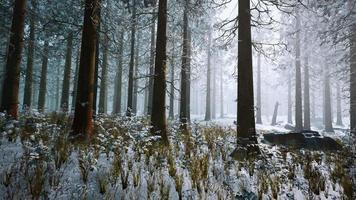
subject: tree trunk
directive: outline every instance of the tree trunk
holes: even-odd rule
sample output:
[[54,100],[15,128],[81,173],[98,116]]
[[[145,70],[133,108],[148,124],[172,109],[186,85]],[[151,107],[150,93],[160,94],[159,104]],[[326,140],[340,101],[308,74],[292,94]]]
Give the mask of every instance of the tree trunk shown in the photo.
[[48,60],[48,49],[49,51],[48,44],[48,40],[46,37],[43,49],[42,66],[41,73],[40,86],[38,100],[38,111],[40,112],[44,112],[45,108],[47,83],[47,78]]
[[[212,119],[216,119],[216,62],[214,58],[214,65],[212,69],[212,97]],[[215,58],[215,53],[214,56]]]
[[291,124],[292,124],[292,84],[291,75],[289,71],[288,76],[288,123]]
[[[155,60],[155,14],[152,15],[151,24],[151,34],[150,55],[150,59],[149,78],[149,89],[148,87],[149,92],[148,96],[147,115],[151,115],[152,108],[153,90],[153,82],[154,76],[153,78],[155,63],[154,64]],[[153,14],[155,10],[154,8],[153,12]]]
[[78,74],[79,70],[80,54],[80,49],[78,49],[76,61],[76,67],[73,81],[72,98],[71,109],[73,112],[75,108],[76,96],[77,90]]
[[182,59],[181,72],[181,76],[180,97],[179,115],[180,123],[180,128],[183,130],[187,130],[188,119],[187,112],[188,108],[187,107],[187,100],[188,94],[187,96],[188,91],[187,91],[188,69],[188,57],[189,51],[188,47],[189,43],[188,33],[189,31],[188,10],[188,0],[186,0],[185,5],[183,16],[183,27],[182,56],[181,61]]
[[173,44],[172,53],[171,61],[170,76],[170,93],[169,110],[169,119],[174,119],[174,93],[175,95],[174,86],[174,81],[175,71],[174,73],[175,67],[175,59],[174,61],[175,55],[175,42],[173,39],[172,46]]
[[6,70],[3,85],[1,106],[0,111],[4,111],[8,114],[13,118],[17,119],[18,115],[18,97],[19,89],[20,69],[23,46],[24,26],[25,15],[26,11],[26,0],[15,0],[13,14],[10,39],[7,53],[6,64]]
[[208,37],[208,49],[207,55],[208,53],[207,73],[207,86],[206,91],[207,89],[206,96],[206,104],[205,121],[210,121],[211,119],[211,84],[210,86],[211,80],[211,44],[211,30],[209,30]]
[[239,9],[238,50],[238,86],[237,127],[237,136],[240,138],[251,138],[252,142],[257,142],[257,139],[255,137],[256,133],[255,128],[254,105],[253,79],[252,56],[251,29],[250,0],[243,0],[239,2]]
[[133,114],[137,114],[137,105],[138,97],[139,79],[138,75],[139,77],[138,71],[139,73],[139,58],[140,41],[140,37],[141,35],[139,30],[137,33],[137,37],[136,39],[137,41],[135,49],[135,54],[134,71],[134,80],[133,97],[133,110],[132,108]]
[[258,124],[262,124],[261,111],[261,55],[262,54],[258,53],[257,62],[257,106],[256,119],[256,123]]
[[300,19],[299,12],[297,9],[296,28],[296,43],[295,47],[296,57],[295,63],[296,67],[296,76],[295,95],[295,131],[299,132],[302,131],[303,127],[303,123],[302,98],[302,92],[301,77],[301,73],[300,54],[300,26]]
[[276,102],[274,109],[272,121],[271,125],[273,126],[277,124],[278,109],[279,104],[280,103]]
[[224,105],[223,107],[224,103],[223,88],[223,69],[221,66],[220,71],[220,118],[224,118]]
[[[304,128],[305,130],[309,130],[311,129],[310,116],[310,105],[309,86],[310,88],[309,79],[309,68],[308,55],[305,55],[304,60]],[[305,44],[308,44],[306,40]],[[304,36],[307,37],[307,35]]]
[[[355,36],[350,38],[350,128],[352,134],[353,132],[356,136],[356,38]],[[356,24],[354,23],[351,27],[351,35],[355,35],[356,31]]]
[[341,97],[340,86],[338,82],[336,86],[337,92],[337,116],[336,125],[339,126],[343,126],[342,117],[341,99]]
[[134,86],[134,77],[135,73],[134,64],[135,44],[136,20],[136,0],[133,0],[132,10],[131,25],[131,44],[129,68],[129,72],[128,89],[128,93],[127,108],[126,115],[128,116],[132,116],[133,112],[133,108],[134,98],[133,94]]
[[107,111],[107,83],[108,65],[108,56],[109,50],[108,37],[106,36],[104,36],[104,40],[103,44],[104,50],[103,55],[102,74],[101,73],[100,91],[99,98],[98,113],[103,114],[105,114]]
[[59,107],[60,103],[60,78],[59,78],[61,74],[60,72],[60,68],[61,67],[57,66],[57,73],[56,84],[55,105],[55,109],[53,110],[57,111]]
[[169,143],[167,134],[166,119],[166,108],[165,103],[166,93],[165,95],[166,87],[166,44],[167,36],[166,32],[167,20],[167,0],[159,0],[158,19],[157,33],[156,46],[155,69],[155,73],[153,87],[153,98],[151,122],[152,127],[150,133],[162,135],[161,136],[163,140],[167,145]]
[[[99,77],[99,73],[100,57],[100,38],[101,20],[101,9],[99,6],[97,13],[98,11],[98,17],[99,19],[96,32],[96,36],[97,38],[95,46],[96,46],[95,57],[95,68],[94,77],[93,96],[93,113],[94,117],[96,115],[97,107],[98,85],[99,85],[98,81]],[[100,1],[102,0],[98,0]]]
[[61,102],[60,106],[62,111],[65,112],[69,111],[68,110],[69,104],[69,99],[70,91],[69,93],[70,81],[70,77],[72,61],[72,57],[73,39],[73,34],[74,33],[70,32],[67,39],[67,48],[66,52],[65,65],[63,79],[62,87]]
[[191,97],[190,97],[191,79],[191,31],[188,25],[188,38],[187,55],[187,62],[186,67],[187,71],[186,73],[187,77],[186,90],[186,113],[187,123],[190,123],[190,101]]
[[83,27],[81,49],[81,55],[78,80],[77,96],[75,108],[74,118],[72,128],[72,135],[86,135],[87,138],[90,138],[93,132],[93,90],[95,67],[95,60],[97,36],[97,30],[99,18],[98,11],[99,6],[100,8],[100,0],[86,0],[85,3],[84,24]]
[[114,93],[114,98],[115,98],[113,102],[114,102],[113,109],[113,114],[117,114],[121,113],[121,109],[122,89],[122,71],[123,61],[124,35],[123,30],[122,28],[119,38],[119,47],[118,64],[118,68],[116,74],[115,89]]
[[324,127],[326,132],[333,132],[332,120],[331,105],[331,96],[330,81],[329,68],[330,67],[326,66],[324,72]]
[[31,8],[32,13],[29,16],[30,20],[30,24],[29,29],[30,29],[28,45],[27,60],[26,76],[25,81],[24,91],[23,108],[25,109],[29,109],[31,108],[32,98],[32,94],[33,74],[34,52],[35,50],[35,13],[34,13],[36,9],[36,1],[32,0],[31,0],[32,10]]

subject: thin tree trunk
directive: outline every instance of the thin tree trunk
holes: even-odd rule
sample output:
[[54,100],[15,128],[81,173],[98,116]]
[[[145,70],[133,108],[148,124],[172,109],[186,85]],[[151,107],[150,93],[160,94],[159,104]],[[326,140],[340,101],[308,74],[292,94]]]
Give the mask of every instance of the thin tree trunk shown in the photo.
[[191,99],[190,95],[191,83],[191,47],[192,49],[191,42],[191,30],[188,25],[188,38],[187,55],[187,65],[186,63],[187,74],[186,93],[186,113],[187,123],[190,123],[190,110],[191,104],[190,99]]
[[[27,59],[27,64],[24,91],[23,108],[25,109],[29,109],[31,108],[32,98],[32,94],[33,74],[34,52],[35,50],[35,18],[34,13],[29,14],[30,22],[30,29],[28,46]],[[31,0],[32,9],[30,10],[35,13],[36,7],[36,2],[33,0]]]
[[207,55],[208,53],[207,73],[207,86],[206,91],[207,89],[206,96],[206,104],[205,121],[210,121],[211,119],[211,84],[210,86],[211,80],[211,44],[211,30],[209,30],[208,37],[208,50]]
[[61,102],[60,106],[62,111],[65,112],[69,111],[68,110],[69,104],[69,99],[70,91],[69,93],[70,83],[70,77],[72,61],[72,57],[73,39],[73,34],[71,31],[68,35],[67,42],[67,48],[66,52],[65,65],[63,79],[62,87]]
[[[150,48],[150,59],[149,78],[149,88],[147,111],[147,115],[151,115],[152,108],[153,90],[153,84],[154,76],[153,78],[155,63],[155,34],[155,14],[152,15],[151,24],[151,38],[150,43],[151,41]],[[154,14],[155,10],[155,8],[153,11]]]
[[220,118],[224,118],[224,103],[223,88],[223,69],[221,66],[220,71]]
[[169,118],[173,120],[174,118],[174,92],[175,94],[174,87],[174,81],[175,71],[174,73],[175,67],[175,59],[174,61],[175,55],[175,42],[173,39],[172,46],[173,44],[171,60],[170,77],[170,93],[169,110]]
[[213,74],[212,79],[213,79],[212,82],[212,119],[216,119],[216,62],[214,58],[214,65],[212,69],[212,76]]
[[341,95],[340,86],[338,82],[336,87],[337,91],[337,116],[336,125],[339,126],[343,126],[342,117],[341,101]]
[[[98,92],[98,88],[99,82],[98,84],[99,74],[100,56],[100,38],[101,20],[101,8],[99,7],[97,12],[98,12],[99,19],[96,32],[96,36],[97,38],[95,46],[96,46],[95,57],[95,68],[94,77],[93,96],[93,114],[95,117],[97,110],[97,106]],[[102,0],[98,0],[100,1]]]
[[55,111],[57,111],[59,107],[60,103],[60,78],[59,78],[61,73],[60,72],[60,68],[61,67],[57,66],[57,72],[56,85],[56,89],[55,104]]
[[250,2],[249,0],[239,1],[239,9],[238,50],[238,89],[237,124],[237,136],[240,138],[250,138],[253,142],[257,142],[257,139],[255,137],[256,133],[255,128],[254,105],[253,79],[252,58],[251,28]]
[[105,114],[107,111],[107,82],[108,64],[108,56],[109,50],[108,37],[106,36],[104,36],[104,40],[103,44],[104,50],[103,55],[102,74],[101,73],[100,91],[99,98],[98,113],[103,114]]
[[166,95],[165,90],[166,92],[166,73],[165,75],[166,67],[166,44],[167,36],[166,31],[167,27],[167,0],[159,0],[158,19],[157,34],[156,45],[155,70],[154,82],[153,87],[153,98],[151,122],[152,126],[151,133],[161,135],[163,141],[167,144],[169,143],[167,134],[166,119],[166,105],[165,101]]
[[279,104],[280,103],[276,102],[274,109],[272,121],[271,125],[273,126],[277,124],[278,109]]
[[49,51],[48,44],[48,40],[46,37],[43,49],[42,66],[41,73],[40,86],[38,100],[38,111],[40,112],[44,112],[45,104],[46,100],[47,82],[47,78],[48,60],[48,49]]
[[289,71],[288,76],[288,123],[291,124],[292,124],[292,85],[291,74]]
[[95,67],[95,60],[97,35],[97,30],[99,18],[98,12],[98,8],[100,8],[100,0],[86,0],[85,3],[84,24],[83,27],[81,49],[81,55],[78,80],[77,96],[75,108],[74,118],[72,128],[72,135],[86,135],[87,138],[90,138],[93,132],[93,90]]
[[301,77],[301,73],[300,54],[300,26],[300,19],[299,12],[297,9],[296,28],[296,47],[295,45],[296,57],[295,63],[296,69],[296,77],[295,96],[295,131],[299,132],[302,131],[303,127],[303,123],[302,98],[302,92]]
[[139,59],[140,39],[141,35],[140,31],[137,31],[137,37],[136,39],[137,41],[135,49],[135,54],[134,71],[134,81],[133,98],[133,108],[132,110],[133,114],[137,114],[138,94],[139,83],[138,76],[139,69],[138,69],[140,65],[139,64]]
[[77,90],[78,75],[79,71],[80,55],[80,49],[78,49],[76,61],[76,67],[74,77],[73,83],[72,96],[71,110],[74,111],[75,107],[76,98]]
[[331,95],[330,82],[330,78],[328,66],[325,67],[324,76],[324,127],[326,132],[333,132],[332,120],[331,105]]
[[256,119],[256,123],[258,124],[262,124],[261,111],[261,55],[262,54],[258,53],[257,62],[257,106]]
[[[309,130],[311,129],[310,116],[310,105],[309,86],[310,88],[309,79],[309,68],[308,55],[305,55],[304,59],[304,128],[305,130]],[[306,41],[305,44],[308,44]],[[307,36],[308,35],[304,36],[307,37]]]
[[19,87],[20,71],[21,59],[23,47],[24,25],[25,16],[26,10],[26,0],[15,0],[12,19],[11,32],[6,61],[6,70],[3,85],[1,106],[0,111],[4,111],[8,114],[13,118],[17,119],[18,115],[18,99]]
[[134,66],[135,46],[136,25],[136,0],[133,0],[132,10],[131,25],[131,44],[129,69],[128,91],[127,109],[126,114],[128,116],[132,116],[133,112],[134,96],[133,97],[134,89],[134,79],[135,71]]
[[119,48],[118,63],[118,67],[116,75],[115,88],[115,92],[114,90],[115,96],[114,94],[115,100],[114,98],[113,112],[114,114],[118,114],[121,113],[121,108],[122,90],[122,73],[123,61],[124,35],[123,30],[121,30],[120,37]]
[[188,121],[187,110],[188,110],[187,105],[187,91],[187,87],[188,71],[187,67],[188,63],[189,40],[188,35],[189,30],[188,11],[188,0],[186,0],[185,5],[183,16],[183,27],[182,56],[181,60],[182,60],[181,71],[181,75],[180,96],[180,103],[179,110],[180,128],[183,130],[187,130],[187,125]]
[[[350,127],[351,133],[355,134],[356,136],[356,38],[355,36],[350,38]],[[351,35],[355,35],[356,31],[356,24],[354,23],[351,27],[350,29]],[[352,5],[351,3],[348,5]]]

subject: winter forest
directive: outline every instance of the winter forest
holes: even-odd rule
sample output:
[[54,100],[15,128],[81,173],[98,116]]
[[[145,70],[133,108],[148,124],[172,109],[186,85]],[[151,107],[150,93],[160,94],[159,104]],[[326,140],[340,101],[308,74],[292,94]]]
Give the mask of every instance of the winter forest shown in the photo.
[[258,200],[281,199],[295,200],[356,199],[356,0],[64,0],[0,0],[0,200],[25,199],[79,199],[166,200],[217,199]]

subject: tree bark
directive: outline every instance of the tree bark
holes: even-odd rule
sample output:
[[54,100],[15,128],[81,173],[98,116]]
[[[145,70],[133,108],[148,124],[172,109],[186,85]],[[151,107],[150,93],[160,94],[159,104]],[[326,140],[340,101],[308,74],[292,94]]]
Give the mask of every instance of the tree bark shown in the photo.
[[105,34],[104,38],[103,47],[104,47],[103,58],[102,70],[100,86],[99,102],[98,109],[98,113],[103,114],[105,114],[107,111],[107,83],[108,65],[108,57],[109,49],[108,38]]
[[[151,115],[152,108],[153,90],[153,84],[154,76],[153,78],[154,73],[155,61],[155,23],[155,14],[152,15],[151,24],[151,38],[150,43],[151,41],[150,48],[150,60],[149,79],[149,88],[147,111],[147,115]],[[153,13],[155,10],[154,8]]]
[[295,131],[299,132],[302,131],[303,127],[303,123],[302,98],[302,92],[301,77],[301,73],[300,54],[300,28],[301,30],[299,12],[297,9],[296,26],[296,41],[295,50],[296,56],[295,60],[296,72],[296,77],[295,96]]
[[291,75],[289,71],[288,74],[288,123],[291,124],[292,124],[292,84]]
[[224,118],[224,103],[223,88],[223,69],[221,66],[220,71],[220,118]]
[[100,56],[100,38],[101,20],[101,8],[98,8],[98,13],[99,19],[96,32],[96,36],[97,38],[96,42],[95,60],[95,68],[94,77],[93,96],[93,113],[94,117],[96,115],[97,107],[98,88],[99,82],[98,84],[99,74]]
[[135,72],[134,65],[135,45],[136,25],[136,0],[133,0],[132,10],[131,25],[131,44],[129,68],[129,72],[128,89],[128,93],[127,108],[126,115],[128,116],[132,116],[133,112],[133,108],[134,98],[133,94],[134,92],[134,78]]
[[83,27],[81,49],[81,56],[80,63],[78,80],[77,97],[76,101],[74,117],[71,135],[84,135],[88,138],[90,138],[93,132],[93,90],[95,67],[95,60],[97,36],[97,29],[99,21],[98,8],[100,8],[100,0],[86,0],[85,3],[84,24]]
[[[308,55],[305,55],[304,58],[304,128],[305,130],[309,130],[311,129],[310,116],[310,97],[309,92],[310,94],[309,87],[310,89],[309,78],[309,66]],[[305,44],[307,45],[308,43],[306,40]],[[307,35],[304,36],[307,37]]]
[[341,96],[340,85],[338,82],[336,86],[337,92],[337,116],[336,125],[339,126],[343,126],[342,117],[341,99]]
[[187,104],[188,90],[187,92],[188,85],[187,87],[188,73],[188,58],[189,54],[188,49],[189,41],[188,34],[189,30],[188,11],[188,0],[186,0],[183,15],[183,27],[182,56],[181,60],[182,60],[181,71],[181,75],[180,96],[179,116],[180,122],[180,128],[183,130],[187,130],[188,120],[187,111],[188,109]]
[[118,68],[116,74],[115,89],[114,94],[114,98],[115,98],[113,102],[114,102],[113,109],[113,114],[117,114],[121,113],[121,109],[122,89],[122,72],[123,60],[124,34],[122,29],[119,38],[119,47],[118,64]]
[[257,62],[257,106],[256,119],[256,123],[258,124],[262,124],[261,111],[261,55],[262,54],[258,53]]
[[157,33],[156,46],[155,69],[155,73],[153,87],[153,98],[151,122],[152,127],[151,129],[151,133],[161,135],[163,141],[167,144],[169,143],[167,134],[166,119],[166,108],[165,103],[166,93],[165,95],[166,87],[166,44],[167,36],[166,31],[167,27],[167,0],[159,0],[158,19]]
[[239,9],[238,50],[238,85],[237,126],[237,134],[238,138],[250,138],[253,142],[257,143],[255,127],[254,104],[253,79],[252,56],[251,29],[250,0],[239,0]]
[[74,111],[75,107],[76,97],[77,89],[78,75],[79,71],[80,55],[80,49],[78,49],[76,61],[76,68],[75,70],[73,82],[72,97],[71,110]]
[[350,33],[354,36],[350,38],[350,127],[351,133],[355,134],[356,136],[356,36],[355,38],[356,30],[356,24],[354,23],[351,27]]
[[334,132],[332,124],[332,120],[331,105],[331,96],[330,81],[329,68],[330,67],[326,66],[324,72],[324,128],[326,132]]
[[279,104],[280,103],[276,102],[274,109],[272,121],[271,125],[273,126],[277,124],[278,109]]
[[211,80],[211,44],[211,30],[209,30],[208,37],[208,50],[207,54],[208,58],[207,69],[207,86],[206,90],[207,90],[206,94],[206,98],[205,121],[210,121],[211,119],[211,84],[210,86]]
[[49,43],[48,45],[48,40],[46,37],[43,49],[42,66],[41,73],[40,86],[38,100],[38,111],[40,112],[44,112],[45,110],[46,95],[47,87],[47,80],[48,62],[48,55],[49,47],[48,49]]
[[34,13],[36,9],[36,2],[33,0],[31,0],[31,4],[32,6],[31,10],[32,12],[29,16],[30,20],[30,24],[29,29],[30,29],[28,45],[27,60],[26,76],[25,81],[24,91],[23,108],[25,109],[29,109],[31,108],[32,98],[32,94],[33,74],[34,52],[35,50],[35,18]]
[[175,67],[175,42],[173,39],[172,46],[173,44],[172,51],[171,61],[170,74],[170,91],[169,112],[169,119],[174,119],[174,93],[175,95],[174,86],[174,81],[175,71],[174,73]]
[[[216,119],[216,62],[214,58],[214,64],[212,70],[212,98],[212,119]],[[215,58],[215,53],[214,56]]]
[[19,89],[20,69],[23,46],[24,26],[26,7],[26,0],[15,0],[14,5],[12,22],[10,39],[7,53],[6,64],[6,69],[4,81],[3,85],[1,106],[0,111],[4,111],[8,114],[13,118],[17,119],[18,115],[18,95]]
[[134,71],[136,73],[134,73],[133,98],[133,108],[132,110],[133,114],[137,114],[138,95],[138,91],[139,85],[138,86],[139,81],[138,79],[139,73],[138,75],[139,69],[139,60],[140,40],[141,35],[140,31],[137,31],[137,37],[136,39],[137,41],[135,49],[135,54]]
[[62,87],[61,100],[60,106],[62,111],[65,112],[67,112],[69,107],[69,99],[70,91],[69,93],[70,81],[70,77],[72,61],[72,57],[73,39],[73,34],[71,31],[68,35],[67,42],[67,48],[66,52],[65,65],[63,79]]

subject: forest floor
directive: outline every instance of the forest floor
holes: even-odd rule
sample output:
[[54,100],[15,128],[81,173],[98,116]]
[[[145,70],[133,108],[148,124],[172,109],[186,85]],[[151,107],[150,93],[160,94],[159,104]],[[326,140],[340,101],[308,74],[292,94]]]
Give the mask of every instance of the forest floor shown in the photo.
[[260,154],[243,161],[234,160],[230,155],[236,147],[236,133],[232,119],[221,119],[208,123],[195,119],[188,134],[182,134],[174,121],[169,121],[170,147],[163,146],[159,141],[159,136],[150,136],[148,119],[141,117],[130,118],[107,116],[98,117],[95,122],[95,134],[91,143],[73,143],[66,141],[71,121],[66,114],[52,113],[47,115],[35,114],[20,117],[19,121],[7,120],[4,115],[0,115],[0,199],[166,199],[355,199],[355,150],[347,131],[338,130],[335,134],[327,134],[343,146],[341,151],[315,151],[279,146],[263,142],[263,135],[267,133],[285,133],[290,132],[282,126],[257,126]]

